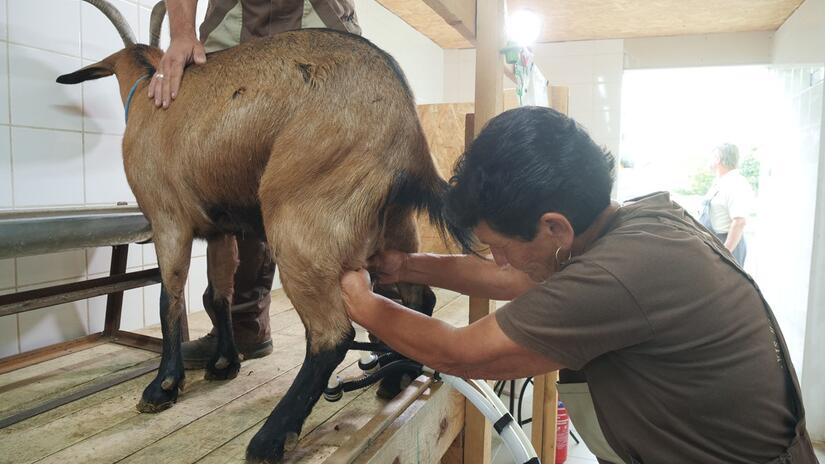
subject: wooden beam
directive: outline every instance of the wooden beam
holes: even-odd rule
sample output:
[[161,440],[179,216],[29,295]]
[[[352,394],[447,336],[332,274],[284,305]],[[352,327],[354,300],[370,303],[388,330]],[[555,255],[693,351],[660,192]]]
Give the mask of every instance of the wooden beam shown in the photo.
[[43,288],[0,296],[0,317],[79,300],[142,287],[161,282],[159,268],[146,270],[117,275]]
[[[120,291],[110,293],[107,298],[104,328],[103,335],[110,336],[120,329],[120,326],[124,291]],[[121,275],[125,273],[127,267],[129,244],[116,245],[112,247],[112,253],[110,269],[110,276]]]
[[80,338],[52,345],[0,359],[0,374],[4,374],[19,369],[63,356],[72,353],[88,349],[107,342],[108,340],[102,336],[102,333],[96,333]]
[[[506,5],[504,0],[476,0],[476,34],[477,40],[475,98],[474,129],[473,134],[477,136],[485,124],[503,110],[503,69],[500,51],[506,43],[504,27]],[[464,462],[470,463],[487,464],[491,458],[491,427],[489,421],[467,400],[465,416]],[[469,321],[471,323],[488,315],[493,308],[490,300],[470,298]]]
[[370,446],[354,460],[355,463],[374,464],[394,463],[403,464],[438,464],[458,435],[464,422],[464,411],[463,396],[452,388],[442,383],[435,383],[425,391],[396,418],[377,439],[361,441]]
[[559,374],[555,371],[548,374],[534,377],[531,440],[541,462],[555,462],[555,446],[557,411],[557,395],[556,382]]
[[449,25],[455,29],[472,44],[476,44],[476,31],[477,9],[476,0],[422,0]]
[[117,344],[145,350],[158,353],[162,353],[162,339],[160,338],[144,335],[126,331],[117,330],[112,336],[110,341]]
[[[534,377],[531,441],[542,462],[555,462],[557,409],[558,400],[556,384],[559,372],[555,371],[544,375]],[[564,114],[568,114],[569,92],[567,87],[553,86],[548,88],[550,107]]]

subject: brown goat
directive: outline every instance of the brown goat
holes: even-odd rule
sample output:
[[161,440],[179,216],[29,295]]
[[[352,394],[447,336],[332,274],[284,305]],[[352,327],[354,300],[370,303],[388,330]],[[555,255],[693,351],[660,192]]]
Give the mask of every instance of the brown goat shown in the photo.
[[[128,117],[123,143],[125,173],[141,209],[151,223],[163,282],[160,305],[164,344],[159,374],[144,392],[137,409],[153,413],[173,406],[185,378],[181,354],[180,315],[185,311],[184,290],[193,238],[208,240],[207,262],[218,333],[218,350],[207,367],[206,378],[226,379],[236,377],[241,363],[232,337],[230,308],[237,257],[236,234],[255,234],[266,238],[280,270],[282,284],[306,328],[307,348],[305,361],[295,381],[246,450],[248,459],[279,462],[285,449],[296,442],[304,420],[320,396],[332,371],[342,361],[354,333],[343,304],[339,281],[342,270],[363,267],[369,255],[386,247],[415,252],[418,246],[414,218],[416,210],[423,209],[443,228],[442,201],[448,185],[437,173],[419,122],[411,91],[394,59],[361,37],[322,29],[293,31],[250,42],[209,56],[207,64],[186,69],[177,101],[167,110],[156,109],[146,97],[129,99],[130,93],[143,94],[163,54],[159,48],[134,43],[130,30],[116,10],[103,0],[88,0],[113,20],[124,40],[125,48],[97,63],[58,78],[59,83],[74,84],[115,74]],[[422,310],[433,309],[426,286],[400,285],[398,291],[406,305]]]

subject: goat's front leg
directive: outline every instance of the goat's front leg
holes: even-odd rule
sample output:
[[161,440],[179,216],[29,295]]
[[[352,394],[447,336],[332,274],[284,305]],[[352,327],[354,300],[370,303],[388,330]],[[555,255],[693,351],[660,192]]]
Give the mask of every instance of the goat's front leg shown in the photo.
[[224,235],[209,240],[207,251],[207,262],[209,286],[204,296],[204,305],[212,309],[214,316],[213,322],[217,330],[217,349],[206,367],[205,376],[206,380],[226,380],[235,378],[239,371],[241,363],[240,358],[234,339],[232,324],[231,310],[234,288],[234,276],[238,266],[238,250],[236,238],[230,235]]
[[192,239],[190,235],[177,228],[164,228],[161,221],[153,222],[156,249],[163,282],[160,299],[160,315],[163,338],[163,348],[161,361],[157,376],[145,389],[137,408],[140,412],[155,413],[170,408],[177,401],[178,393],[184,386],[184,369],[181,348],[182,338],[181,317],[185,312],[184,288],[188,273]]

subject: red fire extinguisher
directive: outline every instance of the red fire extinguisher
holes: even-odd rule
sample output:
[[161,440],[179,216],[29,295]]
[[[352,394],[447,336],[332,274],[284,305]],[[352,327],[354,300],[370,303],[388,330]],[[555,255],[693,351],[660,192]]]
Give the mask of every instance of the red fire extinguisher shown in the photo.
[[569,418],[563,402],[558,401],[557,418],[556,451],[555,464],[563,464],[567,459],[569,428]]

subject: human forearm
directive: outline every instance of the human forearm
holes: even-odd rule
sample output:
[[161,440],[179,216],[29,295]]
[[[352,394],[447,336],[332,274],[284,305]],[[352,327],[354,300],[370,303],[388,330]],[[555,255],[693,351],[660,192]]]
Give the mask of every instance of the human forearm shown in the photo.
[[352,319],[368,330],[371,334],[388,343],[396,351],[427,366],[443,371],[446,366],[454,364],[459,357],[453,345],[455,327],[440,320],[432,318],[398,304],[393,301],[369,292],[354,301],[348,302],[351,308],[349,312]]
[[197,0],[166,0],[170,29],[170,34],[172,39],[187,37],[185,38],[196,37],[195,26],[195,21],[197,5]]
[[486,260],[473,255],[440,255],[421,253],[409,254],[399,275],[399,280],[414,283],[424,284],[457,291],[468,295],[499,300],[511,300],[536,285],[527,275],[511,267],[501,267],[491,260]]
[[366,290],[362,289],[344,294],[350,317],[398,352],[440,372],[467,378],[496,380],[528,377],[556,370],[562,367],[559,363],[518,345],[503,334],[493,314],[467,326],[458,328],[437,319],[426,316]]
[[732,252],[738,245],[743,235],[746,222],[745,218],[738,217],[734,218],[729,229],[725,243],[725,247]]

